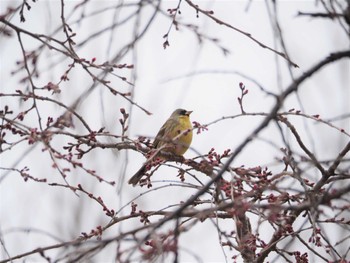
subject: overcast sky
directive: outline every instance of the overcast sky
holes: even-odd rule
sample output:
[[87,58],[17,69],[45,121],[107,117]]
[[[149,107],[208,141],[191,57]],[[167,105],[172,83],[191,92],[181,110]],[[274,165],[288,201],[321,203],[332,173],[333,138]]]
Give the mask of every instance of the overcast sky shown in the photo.
[[[254,42],[242,34],[212,21],[200,14],[198,19],[194,10],[183,3],[177,19],[185,24],[199,25],[199,33],[218,40],[217,44],[205,39],[200,43],[193,32],[182,26],[178,32],[173,27],[169,34],[169,47],[163,49],[164,35],[168,30],[172,20],[163,15],[159,14],[149,30],[137,45],[135,58],[129,53],[119,63],[134,64],[137,75],[134,88],[116,78],[110,83],[116,90],[124,92],[133,91],[133,100],[154,114],[149,116],[137,107],[132,107],[129,134],[131,138],[142,135],[152,138],[174,109],[181,107],[193,111],[191,119],[204,125],[224,116],[231,116],[241,113],[237,98],[240,94],[239,83],[243,82],[249,91],[244,103],[246,112],[268,112],[275,101],[259,89],[254,80],[270,92],[279,93],[291,83],[290,73],[284,59]],[[26,234],[12,230],[23,227],[42,230],[68,241],[108,221],[98,205],[85,196],[77,197],[69,190],[32,182],[26,182],[16,173],[1,171],[0,194],[0,225],[6,247],[12,256],[44,245],[54,244],[58,241],[39,233]],[[349,48],[348,37],[336,21],[297,16],[298,11],[311,12],[324,10],[313,1],[283,1],[279,3],[278,17],[290,59],[300,66],[292,70],[294,77],[299,76],[329,53]],[[117,187],[99,183],[77,170],[69,180],[73,184],[81,183],[116,211],[147,189],[138,187],[133,188],[125,183],[145,160],[140,153],[130,151],[118,153],[106,149],[93,151],[82,160],[89,168],[95,170],[107,180],[118,181]],[[349,61],[341,61],[336,64],[327,66],[300,87],[300,102],[294,95],[287,99],[283,109],[304,109],[307,114],[318,114],[326,120],[350,111]],[[265,45],[281,51],[281,47],[276,45],[265,1],[252,1],[249,6],[245,1],[197,1],[203,9],[213,10],[216,17],[248,33]],[[186,158],[207,153],[213,146],[220,153],[227,149],[234,149],[262,121],[261,117],[241,117],[236,119],[223,121],[209,127],[208,131],[194,136],[191,149],[185,154]],[[120,134],[119,109],[123,107],[130,111],[130,104],[120,96],[113,97],[104,87],[98,87],[80,104],[78,110],[94,130],[104,127],[114,134]],[[48,182],[63,182],[51,165],[49,156],[41,152],[42,144],[33,146],[24,145],[1,155],[1,167],[28,167],[32,175],[39,178],[48,178]],[[204,222],[193,231],[183,236],[181,261],[195,260],[189,250],[206,261],[223,261],[224,257],[214,225],[210,222]],[[332,128],[296,118],[291,119],[319,158],[324,159],[333,158],[348,139]],[[278,149],[283,145],[276,128],[272,125],[261,134],[261,139],[248,147],[238,157],[233,165],[259,166],[271,165],[270,170],[279,169],[273,166],[274,158],[282,156]],[[26,22],[20,24],[18,14],[10,21],[32,32],[49,34],[55,30],[60,22],[60,1],[39,1],[31,4],[31,11],[25,11]],[[113,33],[111,46],[109,33],[100,36],[78,49],[78,55],[89,60],[95,57],[98,64],[112,58],[132,37],[132,23],[127,23]],[[12,76],[10,72],[16,69],[16,61],[22,58],[20,48],[15,33],[12,38],[0,38],[1,93],[11,93],[17,89],[25,90],[24,85],[19,83],[22,73]],[[193,194],[193,190],[180,187],[169,187],[140,197],[137,201],[140,209],[156,210],[185,200]],[[49,81],[56,83],[72,61],[62,60],[52,52],[46,51],[39,64],[40,77],[35,80],[38,86],[45,86]],[[55,97],[68,105],[92,84],[91,78],[77,66],[69,75],[70,81],[61,84],[62,92]],[[111,23],[113,12],[107,12],[102,16],[96,16],[80,23],[73,23],[79,16],[79,12],[68,20],[77,34],[74,39],[79,46],[88,36]],[[163,166],[154,176],[154,187],[164,184],[163,180],[180,181],[173,170]],[[54,105],[40,104],[48,116],[60,116],[65,110]],[[29,106],[10,97],[1,97],[1,108],[8,104],[12,108]],[[112,5],[114,1],[92,1],[85,13]],[[25,36],[24,43],[26,51],[38,47],[38,42]],[[20,1],[1,1],[0,8],[1,15],[10,6],[17,6]],[[141,17],[140,25],[149,20],[153,10],[146,8]],[[131,70],[124,69],[115,72],[133,82]],[[163,1],[162,10],[177,7],[177,1]],[[349,119],[333,123],[349,130]],[[68,15],[77,1],[67,1],[65,7]],[[128,223],[106,234],[111,235],[129,228]],[[68,140],[63,137],[52,142],[58,146],[63,144]],[[100,255],[100,260],[111,260],[107,252]],[[34,115],[25,120],[33,125],[36,119]],[[120,214],[128,214],[131,208],[126,208]],[[263,140],[273,140],[275,147]],[[84,131],[78,122],[76,130]],[[221,47],[228,49],[228,53],[224,54]],[[116,188],[122,187],[121,194]],[[129,15],[127,11],[121,17]]]

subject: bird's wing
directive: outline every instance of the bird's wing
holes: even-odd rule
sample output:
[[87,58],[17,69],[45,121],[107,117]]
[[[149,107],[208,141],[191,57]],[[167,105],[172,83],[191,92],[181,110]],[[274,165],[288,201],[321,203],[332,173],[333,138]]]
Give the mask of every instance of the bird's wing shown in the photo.
[[169,140],[168,135],[171,133],[176,121],[177,120],[172,119],[168,119],[163,125],[160,129],[153,143],[153,147],[156,149],[160,147],[163,143],[165,140]]

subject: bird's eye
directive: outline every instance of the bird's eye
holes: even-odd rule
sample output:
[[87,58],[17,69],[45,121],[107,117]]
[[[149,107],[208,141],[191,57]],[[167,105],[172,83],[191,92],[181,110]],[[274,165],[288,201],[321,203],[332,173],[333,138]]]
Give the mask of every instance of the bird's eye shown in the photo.
[[180,115],[186,115],[187,111],[185,110],[181,110]]

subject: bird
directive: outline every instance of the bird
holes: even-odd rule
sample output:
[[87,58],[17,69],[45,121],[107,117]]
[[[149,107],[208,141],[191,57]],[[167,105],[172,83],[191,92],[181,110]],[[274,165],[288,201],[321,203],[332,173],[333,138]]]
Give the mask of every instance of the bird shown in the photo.
[[[184,109],[176,109],[162,126],[157,134],[151,148],[161,151],[171,153],[176,155],[181,156],[188,150],[192,141],[193,134],[192,129],[192,125],[190,119],[190,114],[194,111],[188,111]],[[147,170],[147,166],[149,165],[149,161],[145,162],[141,168],[129,179],[128,183],[134,186],[138,183]],[[157,152],[155,154],[157,157]],[[152,158],[153,160],[155,156]]]

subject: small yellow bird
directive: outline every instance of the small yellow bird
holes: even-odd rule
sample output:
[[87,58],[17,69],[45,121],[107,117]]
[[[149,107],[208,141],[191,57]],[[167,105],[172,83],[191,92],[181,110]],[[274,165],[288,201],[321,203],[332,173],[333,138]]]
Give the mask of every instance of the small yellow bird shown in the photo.
[[[187,111],[183,109],[176,109],[171,115],[168,119],[163,125],[159,131],[153,143],[153,148],[162,151],[171,153],[182,156],[188,149],[191,143],[193,134],[192,129],[192,125],[189,117],[192,111]],[[128,183],[134,186],[137,184],[146,171],[147,161],[136,173],[135,175],[131,177]]]

